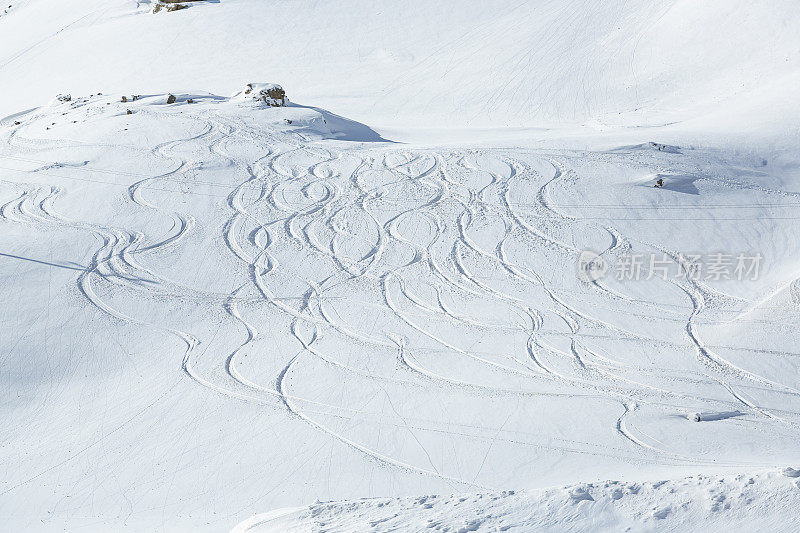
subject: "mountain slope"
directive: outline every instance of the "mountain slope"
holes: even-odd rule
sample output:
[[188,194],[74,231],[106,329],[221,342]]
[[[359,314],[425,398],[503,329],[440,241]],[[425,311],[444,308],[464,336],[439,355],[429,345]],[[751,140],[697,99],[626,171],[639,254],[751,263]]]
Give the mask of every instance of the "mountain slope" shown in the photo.
[[[745,527],[761,523],[788,530],[795,502],[800,422],[800,279],[798,115],[790,94],[797,76],[797,14],[788,1],[754,7],[744,2],[535,2],[337,2],[226,0],[194,3],[182,11],[153,13],[151,2],[26,0],[0,16],[0,418],[0,521],[6,530],[220,531],[239,525],[268,529],[421,527],[553,529]],[[287,106],[273,86],[245,83],[278,82],[287,90]]]
[[279,79],[298,102],[312,103],[375,126],[434,128],[445,122],[451,127],[560,127],[583,124],[596,128],[650,126],[697,120],[702,128],[712,128],[715,121],[703,121],[703,116],[720,112],[737,117],[751,110],[767,118],[752,126],[740,120],[739,127],[777,127],[798,120],[796,108],[784,104],[797,84],[800,16],[790,0],[758,5],[743,1],[591,2],[574,1],[520,2],[337,2],[230,0],[210,4],[197,3],[182,12],[152,14],[150,3],[115,1],[99,5],[85,0],[27,0],[0,20],[0,75],[3,79],[0,114],[38,105],[57,92],[164,92],[197,87],[228,95],[249,79]]

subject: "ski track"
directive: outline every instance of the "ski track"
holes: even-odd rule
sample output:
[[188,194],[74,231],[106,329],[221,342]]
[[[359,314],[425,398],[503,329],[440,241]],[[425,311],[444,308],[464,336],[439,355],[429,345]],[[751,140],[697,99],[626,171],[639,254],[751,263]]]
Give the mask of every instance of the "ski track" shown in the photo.
[[[554,205],[549,189],[572,172],[567,158],[535,153],[512,158],[500,151],[325,148],[292,135],[269,134],[218,114],[208,115],[199,134],[160,143],[149,156],[173,163],[171,171],[137,180],[126,188],[130,207],[171,223],[166,236],[70,218],[55,207],[64,187],[2,180],[0,186],[12,190],[0,208],[0,222],[53,232],[70,230],[92,235],[101,243],[74,281],[84,300],[115,321],[172,335],[185,344],[179,369],[199,385],[221,395],[283,411],[317,431],[385,468],[440,479],[455,488],[488,488],[475,479],[440,470],[434,462],[415,464],[360,441],[325,422],[334,418],[443,432],[479,440],[489,435],[522,445],[574,452],[631,454],[632,460],[665,464],[735,464],[694,458],[672,450],[635,426],[635,415],[647,408],[677,411],[711,403],[718,409],[741,407],[748,413],[797,429],[797,413],[765,409],[736,390],[743,382],[796,397],[800,392],[733,364],[702,343],[695,321],[704,311],[709,289],[696,282],[673,283],[688,296],[684,332],[697,354],[696,380],[719,383],[733,398],[729,402],[698,397],[632,379],[624,374],[631,369],[658,375],[658,369],[636,368],[590,348],[591,335],[605,334],[656,346],[674,347],[669,341],[636,333],[593,316],[590,308],[578,308],[529,261],[520,265],[508,256],[511,243],[540,249],[571,264],[579,249],[557,236],[579,230],[578,219]],[[545,444],[479,425],[464,433],[453,423],[404,416],[401,424],[377,419],[366,411],[290,392],[315,378],[304,373],[313,359],[367,384],[422,391],[434,389],[472,397],[527,399],[561,395],[619,403],[624,412],[607,424],[618,436],[617,448],[600,449],[592,443]],[[239,263],[237,288],[226,294],[196,289],[159,272],[165,256],[185,246],[199,225],[194,215],[169,208],[169,195],[154,185],[202,168],[208,162],[221,162],[237,176],[223,202],[230,215],[217,230],[228,253]],[[298,346],[276,375],[250,375],[242,355],[263,353],[257,312],[268,308],[291,324],[285,333]],[[244,336],[234,347],[196,352],[207,331],[190,331],[192,309],[198,302],[226,311],[225,323]],[[122,296],[156,304],[163,297],[186,307],[186,319],[166,324],[127,313]],[[395,356],[398,366],[359,367],[359,361],[321,346],[326,336]],[[516,350],[489,355],[460,344],[459,330],[520,337]],[[486,375],[512,377],[524,387],[506,387],[436,367],[435,349],[486,371]],[[317,279],[295,279],[280,259],[291,252],[327,266]],[[608,235],[609,244],[600,256],[630,248],[633,240],[612,226],[598,221],[594,226]],[[511,191],[522,182],[535,188],[535,204],[526,214],[514,208]],[[13,133],[6,139],[10,147],[29,152],[65,143],[25,138]],[[377,332],[347,320],[347,312],[366,311],[369,305],[382,323]],[[474,310],[485,301],[513,311],[518,322],[503,321]],[[606,302],[635,302],[595,281],[588,289]],[[256,146],[262,155],[251,160],[230,154],[226,147],[233,142]],[[175,154],[180,147],[202,146],[202,159],[188,160]],[[552,165],[552,176],[542,176],[524,157]],[[503,230],[489,240],[480,234],[487,219]],[[800,303],[799,279],[788,286],[793,303]],[[555,346],[551,340],[556,333],[565,337],[569,348]],[[653,312],[681,314],[652,301]],[[677,252],[661,249],[677,262]]]

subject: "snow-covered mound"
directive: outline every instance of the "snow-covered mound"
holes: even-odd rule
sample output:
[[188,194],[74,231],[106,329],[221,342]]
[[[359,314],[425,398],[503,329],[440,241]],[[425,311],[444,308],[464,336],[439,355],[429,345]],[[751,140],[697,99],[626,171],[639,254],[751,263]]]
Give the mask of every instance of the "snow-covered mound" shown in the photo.
[[495,531],[523,532],[670,531],[716,532],[723,531],[765,531],[790,533],[796,530],[795,520],[800,503],[800,481],[792,468],[782,473],[764,473],[730,476],[692,476],[682,479],[651,482],[611,482],[574,485],[553,489],[420,497],[368,499],[344,502],[319,502],[303,508],[277,510],[244,520],[231,533],[297,533],[311,531],[364,532],[371,531],[446,531],[452,532]]
[[[50,100],[47,105],[20,113],[13,114],[0,121],[0,126],[20,126],[12,133],[18,138],[31,134],[40,135],[44,138],[55,138],[61,135],[79,137],[87,133],[87,127],[94,128],[90,132],[96,135],[109,134],[107,128],[119,126],[109,118],[127,115],[128,121],[122,131],[135,130],[135,117],[128,116],[143,112],[151,122],[155,117],[208,112],[226,112],[246,114],[250,119],[255,119],[265,131],[303,133],[308,138],[323,138],[368,141],[383,140],[368,127],[321,109],[290,104],[279,84],[251,83],[230,97],[222,97],[206,92],[147,94],[93,94],[84,96],[58,95]],[[242,109],[236,108],[242,104],[249,104]]]

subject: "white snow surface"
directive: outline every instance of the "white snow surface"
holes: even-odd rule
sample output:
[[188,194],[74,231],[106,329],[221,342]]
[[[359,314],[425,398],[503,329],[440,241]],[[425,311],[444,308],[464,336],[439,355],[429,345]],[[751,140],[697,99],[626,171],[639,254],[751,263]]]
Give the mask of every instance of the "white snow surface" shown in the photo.
[[317,502],[304,508],[282,509],[252,517],[238,525],[231,533],[331,531],[513,531],[571,531],[582,532],[605,531],[689,531],[706,532],[731,531],[792,531],[800,499],[799,481],[778,472],[722,477],[697,475],[681,479],[650,482],[616,482],[592,483],[523,492],[507,491],[466,495],[365,499],[349,502]]
[[717,137],[741,138],[752,131],[779,130],[772,140],[784,140],[788,129],[795,135],[800,112],[793,99],[800,82],[800,17],[794,0],[773,0],[756,3],[746,0],[655,0],[629,1],[544,0],[529,2],[502,0],[446,0],[435,2],[408,0],[357,0],[320,2],[312,0],[226,0],[192,3],[190,9],[152,15],[150,2],[129,0],[8,0],[14,7],[0,22],[0,73],[3,83],[0,116],[38,105],[56,93],[155,93],[201,89],[228,96],[249,81],[273,81],[283,86],[293,101],[322,107],[375,127],[437,130],[437,138],[468,127],[473,137],[477,128],[561,128],[581,125],[593,130],[648,128],[681,124],[682,130],[713,129]]
[[[0,16],[0,473],[0,529],[10,531],[387,531],[793,530],[800,497],[800,235],[800,118],[797,105],[800,12],[792,2],[365,2],[220,0],[153,15],[149,2],[21,0]],[[660,276],[657,264],[644,263],[640,280],[618,280],[613,268],[631,253],[657,258],[674,271],[691,253],[760,256],[760,272],[740,280]],[[579,280],[577,262],[585,250],[600,255],[613,269],[593,283]],[[238,93],[249,82],[260,90],[279,83],[287,92],[286,107],[270,107]]]

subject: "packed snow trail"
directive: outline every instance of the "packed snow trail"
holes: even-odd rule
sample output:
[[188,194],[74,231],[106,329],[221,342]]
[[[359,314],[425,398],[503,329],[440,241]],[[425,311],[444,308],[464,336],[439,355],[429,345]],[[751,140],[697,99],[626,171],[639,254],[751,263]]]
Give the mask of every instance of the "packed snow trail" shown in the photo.
[[[648,144],[605,151],[443,148],[336,140],[349,133],[310,107],[264,108],[211,96],[183,95],[169,106],[162,94],[123,104],[117,96],[96,96],[58,102],[2,121],[0,157],[0,272],[3,282],[2,338],[5,400],[0,509],[12,528],[37,520],[43,530],[92,525],[219,530],[260,510],[330,499],[534,488],[582,480],[658,477],[667,472],[742,471],[783,466],[797,460],[800,425],[796,284],[800,242],[794,232],[799,195],[741,155],[680,148],[664,152]],[[579,280],[576,261],[583,250],[594,250],[611,263],[628,253],[662,254],[676,270],[684,252],[760,252],[765,260],[761,277],[736,284],[713,280],[661,279],[644,266],[640,279],[620,281],[613,270],[591,283]],[[667,188],[657,189],[651,182],[667,170]],[[688,177],[697,194],[679,189]]]

